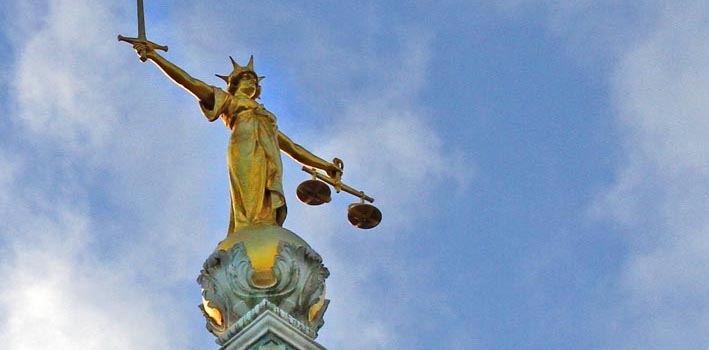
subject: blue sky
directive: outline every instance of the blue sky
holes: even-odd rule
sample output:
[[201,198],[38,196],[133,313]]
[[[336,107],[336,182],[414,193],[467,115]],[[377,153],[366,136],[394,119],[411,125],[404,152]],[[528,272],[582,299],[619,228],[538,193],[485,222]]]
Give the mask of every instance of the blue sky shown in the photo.
[[[709,160],[709,5],[702,1],[573,1],[533,0],[414,2],[264,2],[146,0],[147,37],[171,48],[165,56],[198,78],[216,86],[230,69],[229,54],[244,63],[252,53],[263,84],[262,103],[277,115],[281,131],[324,158],[341,157],[346,163],[345,181],[372,194],[385,219],[375,230],[360,231],[347,224],[345,209],[354,198],[340,194],[326,207],[307,207],[295,199],[295,186],[307,178],[296,163],[284,158],[284,185],[290,209],[285,226],[305,238],[323,257],[332,274],[326,283],[331,304],[318,340],[329,349],[709,349]],[[228,222],[228,186],[224,159],[229,130],[202,117],[194,98],[171,83],[152,64],[141,64],[128,44],[116,42],[116,34],[136,35],[135,4],[93,0],[7,1],[0,4],[0,274],[0,342],[6,349],[216,349],[197,307],[201,297],[195,280],[202,263],[223,236]]]

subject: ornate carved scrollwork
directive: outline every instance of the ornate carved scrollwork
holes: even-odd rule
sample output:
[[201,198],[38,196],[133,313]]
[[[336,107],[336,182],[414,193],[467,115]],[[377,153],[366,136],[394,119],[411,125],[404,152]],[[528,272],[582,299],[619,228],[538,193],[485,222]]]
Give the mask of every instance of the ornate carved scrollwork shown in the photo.
[[253,283],[254,272],[243,242],[235,245],[228,250],[217,250],[206,260],[197,281],[202,287],[202,296],[208,303],[208,307],[219,311],[222,320],[216,320],[208,314],[204,305],[199,305],[207,320],[207,329],[218,338],[218,343],[224,341],[239,332],[245,325],[239,321],[264,300],[289,316],[289,322],[298,328],[312,338],[317,337],[317,332],[324,323],[323,319],[329,300],[324,299],[325,287],[325,280],[329,275],[329,271],[324,265],[319,254],[307,246],[299,246],[280,240],[272,271],[277,283],[267,287],[260,287]]

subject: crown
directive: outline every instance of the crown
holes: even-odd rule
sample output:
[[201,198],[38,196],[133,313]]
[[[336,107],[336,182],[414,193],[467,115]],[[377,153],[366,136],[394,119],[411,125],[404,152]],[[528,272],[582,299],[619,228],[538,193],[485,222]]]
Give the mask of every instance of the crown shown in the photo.
[[[216,74],[214,75],[224,80],[227,84],[227,90],[232,93],[235,91],[237,85],[240,78],[243,74],[250,73],[257,77],[257,82],[259,82],[266,77],[256,75],[254,70],[253,63],[253,55],[251,55],[249,61],[246,66],[241,66],[229,55],[233,68],[232,72],[227,76]],[[259,84],[257,83],[256,93],[253,98],[255,99],[260,96],[261,89]]]

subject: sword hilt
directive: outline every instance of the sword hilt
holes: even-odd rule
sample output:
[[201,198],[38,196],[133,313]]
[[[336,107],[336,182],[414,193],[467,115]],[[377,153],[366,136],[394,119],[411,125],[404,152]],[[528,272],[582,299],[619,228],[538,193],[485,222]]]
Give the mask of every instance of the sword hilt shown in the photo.
[[[121,35],[118,35],[118,41],[122,41],[127,42],[133,45],[140,43],[145,45],[149,48],[153,50],[161,50],[167,52],[169,47],[157,44],[146,39],[141,38],[125,37]],[[144,63],[148,58],[143,55],[139,58]]]

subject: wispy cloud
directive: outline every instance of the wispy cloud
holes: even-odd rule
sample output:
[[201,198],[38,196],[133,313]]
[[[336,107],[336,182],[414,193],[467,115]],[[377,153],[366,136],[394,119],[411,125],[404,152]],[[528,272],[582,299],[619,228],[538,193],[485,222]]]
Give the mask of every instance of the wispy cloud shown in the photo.
[[709,345],[706,329],[709,325],[709,290],[704,282],[709,278],[709,259],[706,253],[709,246],[709,145],[706,138],[709,133],[709,104],[706,99],[709,94],[709,36],[706,29],[709,22],[709,7],[703,2],[686,1],[663,7],[663,16],[646,39],[626,52],[614,75],[615,97],[626,142],[627,163],[621,166],[619,180],[609,192],[604,203],[615,217],[627,224],[632,252],[621,280],[627,302],[620,317],[626,326],[617,332],[617,344],[625,348],[672,349],[705,348]]
[[[151,103],[131,88],[137,84],[128,80],[120,60],[116,60],[116,17],[101,1],[83,2],[49,1],[27,17],[25,2],[17,2],[4,29],[14,32],[22,26],[22,40],[12,40],[15,61],[11,97],[12,125],[21,144],[12,144],[17,153],[1,157],[0,213],[3,247],[2,275],[6,282],[0,289],[0,302],[3,312],[0,342],[9,349],[49,347],[60,349],[93,348],[135,349],[186,347],[187,337],[168,337],[168,325],[181,325],[183,317],[169,302],[177,299],[165,294],[175,282],[174,269],[183,269],[185,256],[196,255],[195,245],[180,245],[183,249],[172,249],[179,262],[155,259],[157,242],[173,247],[190,229],[201,233],[200,220],[193,220],[177,229],[169,224],[177,222],[198,204],[186,208],[183,196],[195,187],[175,185],[187,182],[178,178],[191,173],[176,173],[167,179],[151,169],[154,160],[139,153],[155,138],[154,130],[124,127],[120,122],[137,118],[130,112],[143,109]],[[159,178],[164,186],[147,193],[170,201],[150,211],[140,211],[145,198],[130,196],[133,190],[155,187],[152,178]],[[184,149],[178,128],[175,134],[164,133],[163,141],[176,144],[175,150]],[[167,147],[162,149],[161,161],[176,161]],[[14,20],[38,18],[31,27]],[[191,279],[193,274],[180,271],[178,280]],[[151,89],[147,82],[139,82],[145,91]],[[38,326],[46,335],[37,336]],[[153,227],[165,228],[167,234]],[[161,222],[149,221],[157,216]]]
[[526,11],[536,11],[544,15],[551,33],[565,40],[571,56],[586,64],[609,68],[600,70],[611,87],[611,101],[623,147],[614,183],[591,206],[595,213],[620,224],[625,235],[628,252],[625,260],[618,262],[622,271],[609,286],[606,280],[599,282],[605,291],[607,310],[597,310],[603,317],[593,318],[606,330],[604,344],[608,349],[697,349],[709,347],[709,337],[706,330],[709,325],[709,290],[704,282],[709,276],[709,259],[706,253],[709,245],[709,144],[706,139],[709,134],[709,82],[709,36],[709,6],[703,1],[599,2],[582,1],[574,2],[512,0],[497,5],[509,14],[516,15]]

